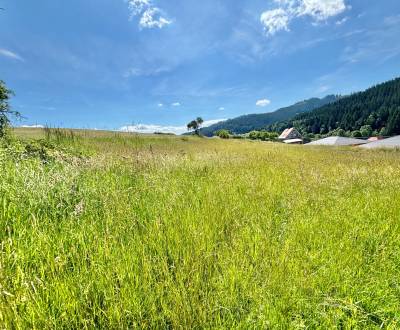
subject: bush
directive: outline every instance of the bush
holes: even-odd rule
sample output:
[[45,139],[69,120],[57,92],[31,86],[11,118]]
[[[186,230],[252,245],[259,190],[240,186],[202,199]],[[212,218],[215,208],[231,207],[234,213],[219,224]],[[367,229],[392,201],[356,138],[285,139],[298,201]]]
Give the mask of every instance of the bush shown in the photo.
[[275,141],[278,137],[279,136],[276,132],[260,131],[253,131],[247,134],[248,138],[252,140],[273,141]]
[[362,135],[360,131],[358,130],[354,131],[351,133],[351,136],[355,138],[359,138],[363,136]]
[[371,126],[369,125],[365,125],[360,128],[361,135],[364,137],[370,137],[372,135],[373,131]]
[[250,131],[252,132],[248,133],[248,138],[252,140],[260,139],[259,138],[259,132],[257,131]]
[[222,129],[220,130],[216,132],[215,131],[215,136],[217,136],[222,139],[228,139],[230,138],[230,134],[229,131],[225,130],[226,129]]

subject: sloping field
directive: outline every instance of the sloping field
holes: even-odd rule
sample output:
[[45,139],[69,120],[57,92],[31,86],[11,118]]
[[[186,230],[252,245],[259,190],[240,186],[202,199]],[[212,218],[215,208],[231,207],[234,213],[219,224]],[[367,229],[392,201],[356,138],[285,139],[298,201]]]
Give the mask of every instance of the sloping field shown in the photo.
[[241,141],[179,137],[123,135],[100,133],[47,134],[45,140],[29,141],[30,131],[24,131],[24,141],[13,141],[10,147],[0,147],[0,320],[1,328],[211,328],[339,328],[343,329],[400,328],[400,153],[395,151],[371,151],[351,148],[331,149]]

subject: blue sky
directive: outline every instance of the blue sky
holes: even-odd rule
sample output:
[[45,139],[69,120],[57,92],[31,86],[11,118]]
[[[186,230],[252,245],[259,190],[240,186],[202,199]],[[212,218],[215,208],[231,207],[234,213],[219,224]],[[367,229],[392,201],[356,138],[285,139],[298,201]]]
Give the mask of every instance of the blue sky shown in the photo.
[[0,12],[0,78],[17,93],[11,104],[26,117],[19,125],[44,125],[103,129],[166,130],[181,132],[188,121],[198,116],[210,121],[234,117],[242,114],[268,112],[310,97],[320,97],[330,94],[348,94],[400,75],[400,4],[398,0],[367,1],[363,0],[104,0],[37,1],[16,0],[0,0],[0,7],[7,9]]

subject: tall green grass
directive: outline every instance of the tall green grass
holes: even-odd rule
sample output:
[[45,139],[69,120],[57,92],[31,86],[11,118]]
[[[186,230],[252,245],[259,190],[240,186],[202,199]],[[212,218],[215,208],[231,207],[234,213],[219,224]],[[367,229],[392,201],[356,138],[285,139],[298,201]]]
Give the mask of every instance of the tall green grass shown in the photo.
[[[0,323],[3,328],[225,328],[286,328],[395,329],[400,327],[400,153],[351,149],[308,148],[256,142],[213,140],[182,137],[76,133],[57,139],[51,132],[46,141],[20,142],[20,148],[0,148]],[[21,146],[37,143],[46,150],[45,159]]]

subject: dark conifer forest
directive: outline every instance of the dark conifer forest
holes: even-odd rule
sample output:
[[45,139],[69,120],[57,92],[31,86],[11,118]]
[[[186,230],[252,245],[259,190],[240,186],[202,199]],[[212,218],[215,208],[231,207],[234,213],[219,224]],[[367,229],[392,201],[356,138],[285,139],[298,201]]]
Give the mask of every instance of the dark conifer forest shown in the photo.
[[344,97],[333,103],[328,104],[309,112],[298,114],[289,120],[280,122],[270,125],[267,129],[278,132],[288,127],[294,126],[304,134],[308,133],[317,134],[332,134],[332,132],[340,132],[347,135],[350,133],[354,136],[362,136],[381,135],[388,136],[400,134],[400,78],[398,78],[375,86],[363,92],[356,93],[346,97]]

